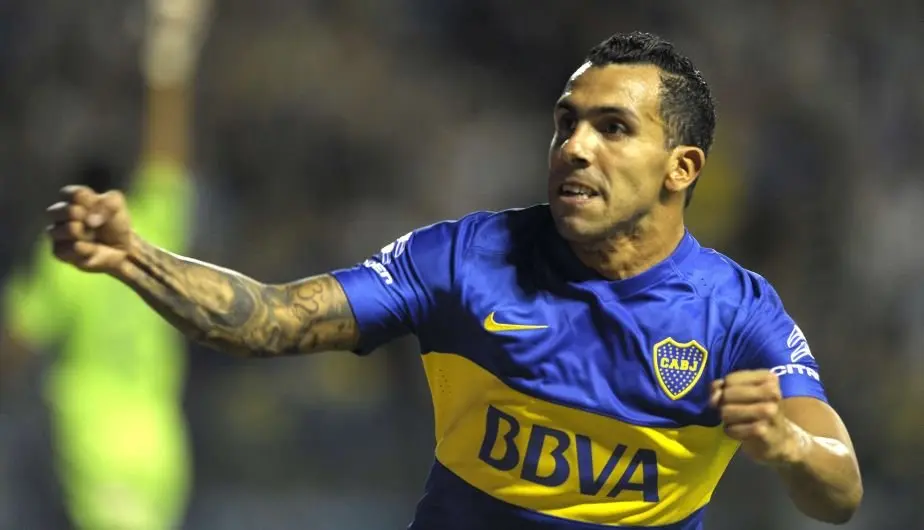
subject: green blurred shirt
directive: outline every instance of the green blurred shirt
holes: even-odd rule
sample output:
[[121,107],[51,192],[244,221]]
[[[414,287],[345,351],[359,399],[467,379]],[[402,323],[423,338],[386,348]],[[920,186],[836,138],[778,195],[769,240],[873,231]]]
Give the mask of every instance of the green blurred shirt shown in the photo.
[[[12,334],[36,349],[53,349],[60,354],[54,361],[46,386],[46,396],[63,421],[59,427],[91,430],[96,427],[107,430],[101,422],[115,423],[120,431],[150,428],[150,419],[137,416],[147,410],[155,416],[165,411],[158,409],[177,406],[185,370],[185,359],[182,337],[127,287],[106,275],[85,273],[55,260],[46,241],[41,241],[31,268],[13,276],[7,286],[4,301]],[[152,165],[140,169],[127,196],[134,229],[150,242],[176,252],[183,252],[188,244],[193,191],[190,181],[179,168]]]

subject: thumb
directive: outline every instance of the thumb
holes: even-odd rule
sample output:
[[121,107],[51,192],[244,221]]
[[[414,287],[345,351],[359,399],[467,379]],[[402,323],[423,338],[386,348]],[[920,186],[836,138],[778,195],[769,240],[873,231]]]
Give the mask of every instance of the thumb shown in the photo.
[[90,228],[98,228],[104,225],[112,219],[118,212],[124,208],[124,197],[122,193],[117,191],[108,191],[98,196],[96,201],[89,207],[86,219],[86,225]]

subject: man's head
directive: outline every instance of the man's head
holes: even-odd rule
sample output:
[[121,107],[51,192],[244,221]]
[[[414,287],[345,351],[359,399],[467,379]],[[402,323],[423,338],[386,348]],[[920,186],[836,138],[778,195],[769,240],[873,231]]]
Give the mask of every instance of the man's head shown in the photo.
[[554,110],[555,132],[550,149],[549,200],[558,228],[567,239],[577,242],[603,239],[631,226],[657,207],[684,207],[689,203],[696,181],[712,143],[715,125],[714,103],[708,85],[689,59],[676,51],[670,43],[650,33],[617,34],[593,48],[582,65],[570,78]]

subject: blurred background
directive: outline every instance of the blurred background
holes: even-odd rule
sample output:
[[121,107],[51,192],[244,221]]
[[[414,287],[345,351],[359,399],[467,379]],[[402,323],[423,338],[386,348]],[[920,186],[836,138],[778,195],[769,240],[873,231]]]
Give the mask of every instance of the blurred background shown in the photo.
[[[98,0],[93,6],[61,0],[8,0],[0,5],[0,269],[5,294],[0,359],[0,529],[63,530],[75,519],[83,528],[284,529],[402,529],[410,520],[432,457],[432,411],[414,340],[403,340],[363,360],[341,352],[269,361],[239,361],[180,341],[156,320],[117,318],[133,307],[122,291],[59,271],[45,259],[42,212],[66,182],[130,189],[150,228],[170,249],[231,267],[264,281],[284,281],[354,264],[412,228],[479,210],[523,206],[544,200],[546,150],[552,132],[551,105],[589,48],[616,31],[652,30],[675,42],[702,69],[720,104],[716,145],[689,211],[689,227],[698,238],[769,278],[808,337],[832,401],[852,431],[865,476],[866,502],[848,529],[921,529],[924,466],[924,241],[924,177],[918,157],[924,144],[924,4],[916,0],[697,2],[502,0],[216,0]],[[716,492],[708,517],[710,529],[798,530],[818,527],[794,511],[775,475],[738,457]],[[147,458],[164,472],[133,479],[152,497],[87,476],[86,469],[105,469],[113,454]],[[144,446],[146,429],[168,449]]]

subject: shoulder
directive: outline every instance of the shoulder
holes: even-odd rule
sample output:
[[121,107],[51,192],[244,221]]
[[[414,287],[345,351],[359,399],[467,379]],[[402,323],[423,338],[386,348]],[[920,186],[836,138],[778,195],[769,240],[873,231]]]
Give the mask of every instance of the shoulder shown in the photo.
[[452,256],[453,260],[462,259],[472,249],[502,253],[527,240],[527,236],[537,233],[536,226],[545,219],[550,219],[547,208],[535,206],[529,208],[494,211],[476,211],[455,219],[445,219],[412,230],[381,248],[372,258],[387,265],[405,255],[412,256],[412,260],[439,260],[446,256]]
[[728,256],[713,249],[698,246],[697,250],[677,266],[677,271],[684,279],[685,286],[695,291],[695,300],[684,297],[693,304],[683,315],[698,315],[692,320],[688,318],[679,326],[695,325],[702,326],[702,344],[710,351],[715,352],[720,362],[716,366],[718,376],[739,369],[770,368],[788,364],[790,359],[803,358],[802,351],[807,351],[801,331],[787,311],[775,289],[767,278],[737,262]]
[[419,228],[403,236],[383,249],[383,253],[387,254],[395,247],[402,246],[410,241],[411,245],[431,247],[456,247],[456,250],[467,250],[473,248],[483,251],[506,252],[514,245],[533,239],[540,231],[536,229],[552,221],[546,205],[535,206],[497,211],[476,211],[455,219],[442,220]]
[[769,280],[758,273],[743,266],[724,254],[708,248],[701,248],[695,258],[684,263],[683,271],[688,280],[705,300],[710,311],[718,318],[727,341],[732,360],[738,359],[744,350],[756,355],[765,350],[768,343],[794,347],[802,333],[785,307],[778,293]]
[[509,251],[512,247],[528,243],[545,231],[540,229],[551,223],[551,217],[547,205],[541,204],[523,208],[508,209],[495,212],[479,212],[473,215],[470,246],[481,251],[503,253]]
[[699,301],[696,305],[717,342],[712,345],[722,344],[722,350],[737,351],[746,337],[759,335],[771,327],[774,334],[783,333],[777,328],[790,327],[784,331],[789,334],[792,324],[780,298],[770,281],[760,274],[747,268],[728,256],[709,247],[698,247],[693,255],[678,266],[678,273],[683,276],[686,284],[694,290]]
[[727,371],[751,369],[768,369],[779,375],[783,397],[810,396],[826,401],[821,383],[818,364],[814,358],[804,333],[784,305],[776,290],[765,277],[744,267],[728,257],[711,249],[703,248],[687,269],[688,276],[708,298],[708,306],[721,321]]
[[753,310],[758,305],[766,303],[779,303],[779,296],[769,281],[758,273],[743,266],[728,256],[711,248],[699,246],[695,255],[685,262],[680,271],[700,295],[715,302],[735,307],[745,311]]

